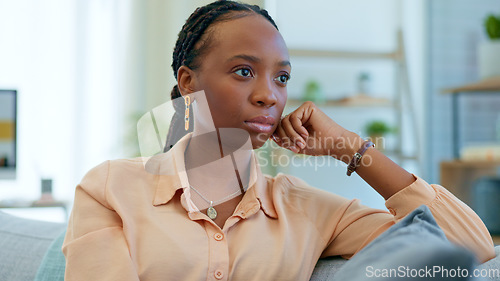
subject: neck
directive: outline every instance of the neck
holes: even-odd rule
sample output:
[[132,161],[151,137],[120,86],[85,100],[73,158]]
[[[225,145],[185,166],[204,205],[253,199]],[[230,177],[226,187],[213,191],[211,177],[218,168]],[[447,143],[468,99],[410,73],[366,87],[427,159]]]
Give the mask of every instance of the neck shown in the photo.
[[[218,131],[201,135],[193,134],[189,142],[185,151],[185,162],[189,183],[199,191],[214,199],[221,198],[225,195],[233,193],[239,189],[247,189],[249,185],[251,156],[253,150],[245,148],[249,145],[243,145],[238,149],[225,145],[225,142],[220,142],[220,135]],[[250,145],[251,149],[251,142],[249,139]]]

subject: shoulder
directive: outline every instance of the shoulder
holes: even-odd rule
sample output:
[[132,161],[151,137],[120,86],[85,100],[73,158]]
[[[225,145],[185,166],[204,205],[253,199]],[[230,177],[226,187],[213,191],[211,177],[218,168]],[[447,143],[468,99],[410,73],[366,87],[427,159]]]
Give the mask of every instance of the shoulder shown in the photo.
[[141,172],[144,168],[145,158],[134,158],[132,159],[127,159],[107,160],[92,168],[86,173],[82,180],[82,184],[88,181],[106,181],[112,171],[113,173],[120,172]]
[[141,179],[145,179],[154,175],[147,175],[149,174],[145,171],[144,164],[147,158],[135,158],[131,159],[126,159],[108,160],[103,162],[89,170],[82,179],[79,185],[85,190],[90,193],[93,193],[97,195],[101,193],[103,194],[109,185],[115,185],[114,183],[124,184],[131,181]]

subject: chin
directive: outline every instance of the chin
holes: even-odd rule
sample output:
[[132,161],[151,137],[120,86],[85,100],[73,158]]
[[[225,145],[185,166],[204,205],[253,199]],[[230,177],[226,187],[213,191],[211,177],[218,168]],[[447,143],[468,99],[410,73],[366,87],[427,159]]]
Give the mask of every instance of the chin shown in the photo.
[[223,145],[227,148],[238,149],[242,148],[243,144],[248,142],[248,138],[250,138],[252,149],[257,149],[263,146],[270,137],[271,137],[272,133],[257,132],[242,128],[222,127],[219,133],[223,141]]
[[252,145],[253,149],[257,149],[263,146],[269,138],[271,134],[260,134],[256,136],[251,136]]

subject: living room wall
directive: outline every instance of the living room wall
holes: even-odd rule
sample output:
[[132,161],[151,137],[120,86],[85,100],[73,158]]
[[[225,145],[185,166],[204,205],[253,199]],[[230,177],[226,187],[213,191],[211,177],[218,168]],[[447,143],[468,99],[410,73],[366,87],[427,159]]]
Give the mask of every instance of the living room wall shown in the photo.
[[[0,45],[0,88],[18,88],[20,96],[19,127],[19,167],[17,181],[0,181],[0,198],[37,199],[40,195],[40,178],[45,177],[54,178],[54,197],[71,201],[75,186],[89,169],[105,160],[132,156],[124,142],[135,127],[135,117],[166,101],[175,82],[170,67],[171,61],[170,54],[177,34],[188,15],[195,7],[211,1],[153,1],[49,0],[42,3],[32,0],[0,1],[4,16],[0,17],[0,30],[9,44]],[[396,29],[402,28],[405,33],[413,91],[420,99],[422,91],[423,32],[424,6],[421,1],[386,1],[358,0],[349,2],[317,0],[304,5],[302,1],[267,0],[250,2],[265,5],[276,19],[282,33],[290,47],[308,47],[382,51],[394,49]],[[345,178],[345,168],[339,166],[329,170],[324,169],[309,178],[307,172],[294,171],[312,185],[350,197],[360,197],[366,205],[384,208],[381,198],[357,177]],[[316,77],[326,82],[325,87],[333,87],[338,94],[353,91],[358,69],[345,62],[337,62],[330,74],[324,73]],[[388,66],[372,65],[380,71],[373,79],[374,90],[389,93],[393,87]],[[308,69],[296,60],[294,77],[290,84],[290,96],[300,96]],[[361,127],[345,118],[333,116],[351,130],[360,131]],[[332,172],[337,180],[337,188],[327,185],[332,179]],[[422,108],[416,110],[422,119]]]
[[[9,202],[35,200],[41,196],[41,178],[53,178],[53,194],[56,199],[67,201],[71,205],[75,187],[87,171],[105,160],[136,156],[128,143],[135,129],[137,117],[168,99],[174,83],[171,67],[171,53],[178,33],[190,13],[196,8],[211,1],[117,0],[108,1],[96,0],[24,0],[14,1],[0,0],[0,32],[2,43],[0,47],[0,88],[17,89],[19,97],[18,124],[18,167],[16,180],[0,180],[0,201],[5,200]],[[248,2],[262,5],[262,1],[253,0]]]
[[[483,24],[486,15],[491,13],[500,14],[500,6],[498,1],[492,0],[469,1],[465,0],[442,0],[440,1],[428,1],[428,15],[426,36],[428,44],[428,50],[426,78],[428,82],[426,93],[426,120],[425,127],[428,132],[426,141],[428,145],[427,154],[427,172],[430,181],[438,183],[440,181],[439,166],[440,161],[453,159],[452,143],[453,139],[451,128],[452,127],[451,96],[441,94],[443,89],[479,81],[477,50],[479,43],[486,40]],[[500,109],[500,95],[473,95],[461,97],[460,103],[461,121],[460,133],[461,145],[473,142],[490,142],[495,141],[495,127]]]

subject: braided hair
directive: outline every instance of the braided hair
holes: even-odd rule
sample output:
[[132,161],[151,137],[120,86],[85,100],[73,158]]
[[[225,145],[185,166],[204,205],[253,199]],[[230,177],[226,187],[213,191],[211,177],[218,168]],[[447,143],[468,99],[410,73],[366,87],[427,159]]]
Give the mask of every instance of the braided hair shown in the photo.
[[[197,69],[200,65],[200,57],[206,53],[210,46],[211,41],[210,32],[206,30],[213,24],[219,22],[226,21],[254,14],[260,15],[267,19],[277,30],[278,28],[273,19],[269,16],[268,12],[256,5],[251,5],[238,2],[220,0],[196,9],[189,17],[179,33],[173,54],[173,60],[172,67],[176,80],[178,69],[183,65],[188,67],[193,70]],[[177,85],[175,85],[171,92],[171,98],[175,112],[172,118],[168,133],[164,152],[168,151],[174,144],[186,134],[192,131],[193,126],[192,109],[189,110],[189,131],[185,131],[184,124],[185,120],[184,117],[185,105]]]

